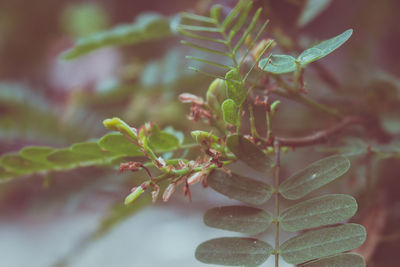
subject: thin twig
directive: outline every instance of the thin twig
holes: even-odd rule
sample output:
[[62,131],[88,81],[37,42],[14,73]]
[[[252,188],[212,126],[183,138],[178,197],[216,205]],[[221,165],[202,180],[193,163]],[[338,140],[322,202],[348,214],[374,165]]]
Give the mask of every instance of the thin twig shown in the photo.
[[364,118],[360,117],[350,116],[343,119],[343,120],[331,127],[324,130],[322,130],[310,135],[302,137],[293,137],[295,138],[287,137],[275,137],[275,140],[279,141],[281,146],[290,146],[297,147],[314,145],[320,143],[326,142],[332,136],[337,134],[347,127],[350,126],[359,124],[360,125],[366,124],[368,122]]

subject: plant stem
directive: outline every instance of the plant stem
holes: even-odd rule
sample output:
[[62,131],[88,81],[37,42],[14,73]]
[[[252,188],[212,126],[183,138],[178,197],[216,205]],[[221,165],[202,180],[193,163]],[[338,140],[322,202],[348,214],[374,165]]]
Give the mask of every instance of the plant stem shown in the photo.
[[268,109],[266,112],[267,131],[267,135],[266,138],[268,143],[271,139],[272,137],[272,127],[271,123],[272,123],[271,113]]
[[293,87],[295,92],[298,92],[299,90],[299,82],[301,70],[301,66],[299,61],[297,60],[295,60],[296,64],[296,70],[294,74],[294,83]]
[[240,105],[239,110],[239,117],[238,124],[236,128],[237,129],[236,133],[239,135],[240,135],[242,124],[241,120],[242,118],[243,109],[243,105]]
[[307,136],[290,138],[282,137],[275,137],[275,140],[279,142],[281,146],[288,146],[297,147],[313,145],[327,141],[328,139],[337,134],[347,127],[353,125],[361,125],[366,124],[366,120],[362,117],[348,116],[338,123],[329,128],[319,131]]
[[251,135],[252,133],[253,138],[258,139],[259,137],[259,135],[256,128],[255,119],[253,110],[253,106],[249,103],[248,107],[249,111],[250,121],[251,131]]
[[275,153],[275,166],[274,170],[275,186],[275,219],[274,217],[275,223],[275,267],[279,267],[279,252],[278,254],[279,246],[279,222],[278,218],[279,214],[279,186],[280,166],[280,145],[279,141],[275,141],[274,143]]

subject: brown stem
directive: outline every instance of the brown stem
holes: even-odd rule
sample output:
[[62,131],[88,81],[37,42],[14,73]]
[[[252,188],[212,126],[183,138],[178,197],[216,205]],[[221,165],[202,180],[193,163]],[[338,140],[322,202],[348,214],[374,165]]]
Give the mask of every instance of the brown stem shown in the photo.
[[367,122],[364,118],[360,117],[348,116],[350,117],[346,117],[338,123],[331,127],[317,132],[308,136],[291,138],[292,137],[275,137],[275,140],[279,142],[281,146],[291,146],[296,147],[307,146],[325,142],[332,136],[337,134],[347,127],[352,125],[363,124],[367,124]]

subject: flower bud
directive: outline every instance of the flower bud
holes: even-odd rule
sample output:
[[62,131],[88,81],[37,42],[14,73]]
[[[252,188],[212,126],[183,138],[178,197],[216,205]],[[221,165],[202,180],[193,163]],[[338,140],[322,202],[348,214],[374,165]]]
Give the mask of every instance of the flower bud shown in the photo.
[[138,187],[132,189],[132,192],[126,197],[124,202],[126,206],[134,202],[144,191],[143,187],[142,186],[138,186]]
[[135,141],[138,141],[137,136],[137,131],[136,129],[131,127],[126,123],[119,118],[115,117],[111,119],[107,119],[103,121],[104,126],[109,130],[116,131],[118,131],[127,136],[131,138]]

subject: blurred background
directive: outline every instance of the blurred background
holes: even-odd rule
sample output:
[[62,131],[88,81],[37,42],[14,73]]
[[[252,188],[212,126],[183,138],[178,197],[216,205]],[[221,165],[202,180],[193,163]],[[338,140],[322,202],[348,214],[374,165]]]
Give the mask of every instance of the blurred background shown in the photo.
[[[76,40],[124,24],[129,24],[145,12],[154,12],[172,19],[183,10],[205,15],[213,3],[223,4],[225,14],[237,2],[232,0],[218,1],[207,0],[193,1],[173,0],[127,1],[42,0],[38,1],[0,0],[0,154],[16,151],[27,145],[43,145],[62,148],[81,141],[102,137],[106,132],[102,124],[103,119],[117,116],[137,127],[148,121],[156,122],[163,128],[169,126],[185,133],[205,126],[185,120],[189,108],[177,101],[177,95],[186,92],[204,95],[212,79],[187,69],[190,64],[184,57],[195,53],[179,43],[181,36],[173,34],[161,39],[131,45],[104,47],[76,60],[60,61],[60,54],[73,46]],[[132,186],[137,185],[142,174],[119,173],[117,168],[95,167],[84,167],[69,171],[52,173],[45,177],[38,175],[26,176],[0,184],[0,266],[15,267],[28,265],[32,267],[53,266],[204,266],[194,259],[194,249],[200,242],[220,235],[220,231],[204,227],[201,216],[208,208],[234,202],[198,186],[193,188],[193,201],[189,202],[179,190],[168,203],[151,204],[150,196],[141,197],[133,207],[125,207],[122,202]],[[255,2],[255,8],[263,7],[263,18],[271,20],[264,37],[276,40],[281,51],[295,54],[317,41],[335,36],[350,28],[354,28],[354,34],[346,44],[333,54],[314,66],[306,76],[309,93],[316,98],[323,98],[326,104],[345,105],[344,111],[351,113],[371,112],[379,117],[386,132],[396,139],[400,132],[399,108],[400,42],[400,26],[397,13],[400,8],[400,2],[396,0],[334,0],[260,0]],[[367,260],[369,266],[395,267],[400,237],[400,199],[397,193],[400,188],[399,147],[396,156],[370,159],[363,156],[352,159],[353,169],[326,192],[348,192],[359,200],[360,212],[354,220],[363,224],[372,238],[359,251]],[[276,131],[286,136],[308,133],[327,125],[324,117],[289,101],[282,104]],[[322,157],[324,151],[313,148],[303,148],[284,156],[284,177]],[[364,149],[367,144],[354,140],[363,133],[358,129],[347,133],[354,138],[342,141],[355,149]],[[332,142],[327,149],[339,149],[341,144]],[[249,172],[244,165],[234,166],[240,171]],[[372,179],[373,188],[366,188],[368,179]],[[273,266],[270,261],[263,266]],[[268,231],[264,238],[270,239]]]

